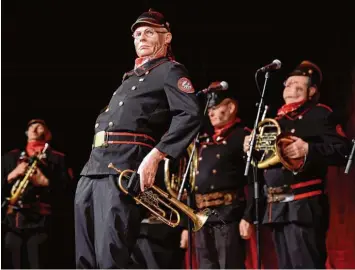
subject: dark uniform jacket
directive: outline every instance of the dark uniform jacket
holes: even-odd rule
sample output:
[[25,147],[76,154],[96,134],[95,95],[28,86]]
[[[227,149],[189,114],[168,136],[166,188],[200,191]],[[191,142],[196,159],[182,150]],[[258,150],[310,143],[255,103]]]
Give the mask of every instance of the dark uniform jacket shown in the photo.
[[[23,208],[17,208],[10,214],[6,215],[5,222],[10,228],[17,229],[33,228],[44,227],[48,216],[59,212],[61,208],[64,208],[65,203],[65,197],[63,194],[71,183],[72,175],[71,169],[68,167],[65,155],[63,153],[56,151],[49,147],[46,152],[46,157],[41,160],[38,166],[49,181],[49,186],[45,187],[35,187],[30,182],[25,192],[22,200]],[[20,158],[25,153],[17,149],[5,154],[2,158],[2,201],[11,196],[11,188],[16,182],[16,180],[10,183],[7,182],[7,175],[16,168]],[[6,209],[1,210],[6,214]]]
[[226,222],[233,221],[237,221],[243,218],[251,222],[251,214],[249,206],[246,210],[245,194],[244,194],[247,183],[247,179],[244,175],[245,163],[243,158],[244,154],[243,149],[243,145],[244,137],[250,133],[248,129],[241,123],[237,122],[217,137],[213,138],[213,136],[209,137],[200,143],[199,150],[199,161],[196,179],[196,194],[204,194],[213,193],[219,191],[237,191],[239,199],[235,200],[231,205],[220,205],[215,208],[218,214],[217,216],[211,215],[208,220],[210,222],[218,222],[218,218]]
[[[323,193],[326,186],[326,177],[328,165],[340,165],[345,163],[349,148],[349,141],[342,134],[340,126],[335,124],[334,117],[331,109],[324,105],[307,102],[295,111],[287,114],[277,120],[280,125],[283,132],[291,133],[309,143],[309,151],[302,171],[296,174],[286,169],[280,164],[264,171],[265,182],[268,187],[279,187],[285,185],[294,185],[303,186],[302,183],[312,183],[312,180],[322,181],[320,183],[302,187],[297,189],[297,193],[302,194],[309,192],[321,190]],[[284,222],[295,221],[306,224],[313,224],[319,217],[327,215],[327,199],[325,195],[318,195],[288,202],[281,202],[269,203],[264,216],[264,223]]]
[[[122,84],[114,93],[105,111],[98,116],[95,126],[95,133],[102,131],[111,132],[124,132],[147,135],[154,140],[153,146],[170,157],[177,158],[184,151],[200,128],[201,118],[199,106],[192,87],[189,83],[187,72],[183,65],[165,58],[153,59],[140,67],[125,74]],[[106,147],[97,147],[93,148],[88,161],[80,175],[98,175],[117,174],[114,170],[106,167],[111,162],[120,169],[130,168],[137,169],[142,160],[152,148],[144,145],[134,144],[110,144]]]

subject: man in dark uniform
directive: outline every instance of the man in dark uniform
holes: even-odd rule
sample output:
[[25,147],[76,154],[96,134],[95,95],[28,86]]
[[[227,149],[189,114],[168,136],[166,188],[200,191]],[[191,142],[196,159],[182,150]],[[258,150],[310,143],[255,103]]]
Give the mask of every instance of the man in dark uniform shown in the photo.
[[[328,226],[328,202],[325,190],[327,169],[328,165],[344,164],[349,148],[349,142],[342,134],[340,125],[336,125],[332,111],[328,106],[318,103],[319,89],[322,79],[322,72],[318,66],[308,61],[303,61],[294,71],[290,73],[285,83],[283,94],[285,105],[280,108],[276,118],[284,134],[289,134],[290,142],[280,147],[280,154],[284,162],[270,167],[264,170],[265,187],[267,199],[267,207],[264,218],[264,223],[270,225],[278,259],[279,268],[306,268],[310,269],[319,268],[325,268],[326,254],[326,233]],[[250,136],[246,136],[244,143],[244,150],[248,152]]]
[[[64,154],[54,150],[49,145],[45,150],[45,146],[51,139],[51,133],[44,121],[40,119],[33,119],[28,124],[28,128],[26,133],[28,138],[26,149],[23,151],[16,149],[4,155],[2,159],[2,192],[3,206],[2,210],[5,214],[4,223],[7,228],[4,239],[5,250],[9,252],[11,261],[9,267],[18,268],[46,268],[50,267],[49,256],[54,259],[53,254],[48,254],[48,249],[51,247],[49,239],[52,239],[51,231],[52,225],[52,217],[58,213],[65,202],[63,195],[72,178],[72,174],[71,170],[67,165],[66,158]],[[17,197],[11,190],[15,185],[19,186],[19,182],[23,179],[31,166],[33,169],[33,173],[29,175],[29,183],[23,194]],[[36,167],[33,165],[34,157],[38,157],[43,152],[45,153],[38,162]]]
[[204,136],[204,141],[200,140],[199,151],[199,161],[196,179],[196,205],[198,209],[210,208],[212,213],[204,227],[196,233],[196,249],[198,264],[201,269],[235,269],[245,268],[244,262],[245,258],[245,244],[243,238],[248,239],[251,234],[251,224],[252,216],[246,202],[245,188],[247,184],[247,180],[244,174],[245,163],[243,157],[243,145],[244,137],[250,133],[237,115],[238,111],[238,104],[231,91],[222,91],[209,93],[208,110],[208,115],[215,132],[212,136]]
[[126,268],[129,262],[130,255],[139,234],[142,207],[137,205],[130,196],[126,195],[116,187],[117,172],[107,166],[111,163],[120,170],[129,169],[139,171],[141,190],[151,186],[154,182],[159,162],[166,157],[176,158],[184,151],[200,129],[201,118],[199,106],[194,93],[194,89],[184,66],[174,61],[170,45],[172,38],[169,24],[159,12],[150,10],[141,14],[132,26],[134,45],[138,56],[133,70],[125,73],[121,86],[115,91],[105,111],[100,114],[96,121],[93,148],[88,161],[81,173],[82,177],[78,183],[75,201],[76,259],[77,268]]

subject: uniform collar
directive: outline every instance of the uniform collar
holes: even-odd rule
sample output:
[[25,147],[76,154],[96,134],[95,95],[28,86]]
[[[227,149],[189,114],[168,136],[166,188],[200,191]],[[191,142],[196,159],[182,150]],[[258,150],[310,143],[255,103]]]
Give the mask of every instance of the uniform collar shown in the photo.
[[230,121],[224,126],[222,128],[216,129],[213,131],[215,132],[212,137],[213,141],[217,143],[223,139],[227,136],[229,132],[228,132],[232,127],[236,125],[236,124],[241,122],[241,119],[237,117],[237,118]]
[[311,101],[307,101],[306,99],[306,101],[290,104],[288,105],[291,105],[287,107],[283,106],[279,109],[276,119],[279,119],[285,117],[292,120],[295,119],[309,111],[309,109],[315,104]]
[[166,57],[162,57],[160,58],[156,58],[149,61],[145,63],[137,68],[125,73],[123,77],[123,81],[134,74],[138,76],[142,76],[144,74],[148,71],[148,72],[154,68],[168,61],[170,61],[170,58]]

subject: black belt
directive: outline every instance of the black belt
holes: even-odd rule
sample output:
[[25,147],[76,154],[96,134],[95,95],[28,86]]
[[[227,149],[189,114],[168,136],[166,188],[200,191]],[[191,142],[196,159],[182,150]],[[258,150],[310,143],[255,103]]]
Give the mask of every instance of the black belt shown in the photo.
[[96,133],[94,137],[93,144],[93,148],[98,147],[108,147],[108,145],[113,144],[133,144],[146,146],[152,149],[155,145],[155,140],[151,137],[145,134],[132,133],[128,132],[109,132],[101,131],[97,133]]

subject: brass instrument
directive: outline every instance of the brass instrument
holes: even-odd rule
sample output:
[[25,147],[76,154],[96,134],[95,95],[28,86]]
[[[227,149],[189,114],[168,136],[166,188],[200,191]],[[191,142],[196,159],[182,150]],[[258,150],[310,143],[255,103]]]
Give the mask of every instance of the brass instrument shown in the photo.
[[38,163],[41,159],[45,157],[45,153],[49,145],[46,143],[42,151],[38,156],[32,158],[34,158],[34,159],[30,166],[27,170],[22,180],[17,180],[15,184],[12,186],[11,193],[11,197],[9,198],[5,198],[8,200],[8,204],[12,205],[16,205],[17,203],[21,203],[21,200],[24,193],[30,181],[30,178],[37,168],[38,164]]
[[[165,159],[164,168],[164,180],[167,190],[173,197],[177,198],[178,194],[188,162],[194,147],[194,143],[191,143],[186,150],[185,156],[184,154],[174,164],[170,159]],[[189,177],[188,179],[190,187],[190,190],[193,190],[195,186],[195,182],[196,174],[198,163],[198,156],[197,149],[195,149],[192,159],[190,168],[189,169]],[[185,198],[186,196],[186,192],[184,192],[182,197]]]
[[303,158],[297,159],[289,159],[283,154],[283,150],[286,146],[295,141],[288,137],[293,135],[291,134],[282,133],[279,123],[275,119],[263,117],[262,121],[258,123],[257,130],[256,139],[255,150],[261,151],[262,155],[257,165],[258,168],[263,169],[267,168],[281,162],[283,166],[287,169],[291,171],[296,172],[302,167],[303,162]]
[[[176,227],[180,222],[180,213],[177,211],[179,210],[186,214],[193,222],[194,226],[193,231],[195,232],[202,228],[202,227],[207,220],[209,215],[210,210],[208,209],[195,213],[195,211],[186,205],[162,190],[158,187],[153,185],[152,187],[143,192],[139,192],[138,196],[133,196],[133,198],[137,203],[142,205],[148,209],[154,215],[160,220],[166,224],[172,227]],[[128,181],[130,178],[130,176],[135,172],[131,170],[126,170],[122,171],[117,168],[111,163],[107,166],[113,169],[119,173],[118,183],[117,183],[119,187],[125,194],[129,194],[128,190],[124,187],[123,182],[123,178]],[[169,212],[169,217],[167,217],[167,212]],[[176,208],[172,207],[173,204]]]

